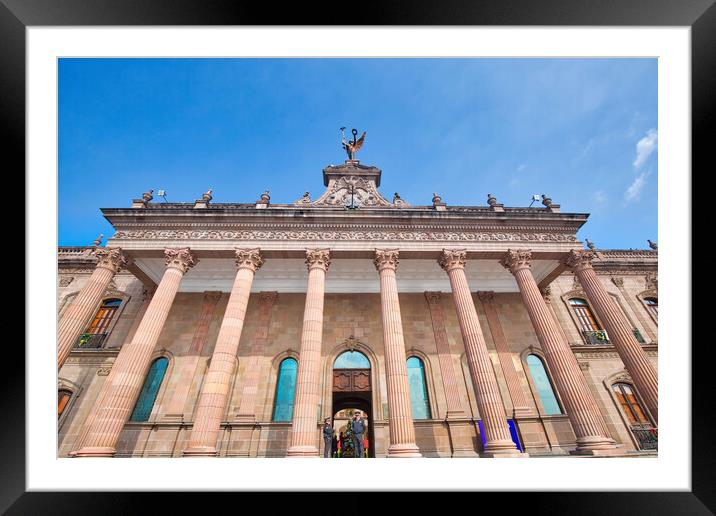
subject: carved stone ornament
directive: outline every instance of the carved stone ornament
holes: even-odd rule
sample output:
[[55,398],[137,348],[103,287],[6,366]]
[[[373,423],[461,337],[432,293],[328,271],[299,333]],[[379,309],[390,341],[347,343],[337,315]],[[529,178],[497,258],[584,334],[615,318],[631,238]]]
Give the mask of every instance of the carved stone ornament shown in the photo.
[[263,291],[259,293],[259,300],[261,304],[273,305],[278,297],[278,291]]
[[552,232],[514,231],[494,231],[490,229],[480,230],[475,227],[461,231],[366,228],[293,229],[283,228],[197,230],[188,229],[146,230],[118,230],[113,237],[114,240],[216,240],[271,241],[333,241],[337,240],[352,241],[408,241],[433,242],[575,242],[576,238],[573,234]]
[[151,189],[148,191],[143,193],[142,196],[143,201],[146,203],[150,202],[153,198],[152,192],[153,194],[153,189]]
[[310,206],[311,204],[310,192],[306,191],[303,195],[302,198],[294,202],[294,205],[303,206]]
[[484,303],[490,303],[494,301],[494,291],[478,291],[477,294],[479,299]]
[[617,287],[622,288],[624,284],[624,279],[621,277],[612,277],[611,280]]
[[443,250],[438,260],[440,267],[447,272],[457,268],[464,269],[466,262],[466,250]]
[[531,263],[531,251],[516,251],[508,249],[508,250],[500,261],[500,264],[509,271],[512,272],[524,268],[529,268]]
[[327,249],[314,249],[306,251],[306,260],[305,262],[309,271],[315,268],[320,268],[327,272],[330,262],[330,251]]
[[208,203],[209,202],[213,199],[212,192],[214,190],[210,189],[209,190],[205,192],[202,196],[202,199]]
[[384,269],[389,269],[396,270],[399,262],[399,251],[395,249],[393,250],[376,250],[376,255],[374,259],[374,264],[377,270],[380,271]]
[[130,265],[133,260],[124,254],[120,248],[102,248],[94,250],[94,255],[98,258],[97,266],[109,269],[116,273]]
[[429,305],[438,304],[439,304],[442,298],[442,292],[438,291],[426,291],[424,294],[427,301]]
[[60,278],[59,283],[60,287],[66,287],[70,285],[74,279],[74,277],[70,276],[68,277],[64,277]]
[[591,263],[595,256],[595,252],[591,250],[571,250],[563,262],[566,266],[576,271],[593,267]]
[[171,267],[179,269],[184,274],[191,268],[195,266],[198,262],[193,253],[189,248],[185,248],[181,249],[165,249],[164,253],[165,255],[165,263],[167,268]]
[[108,376],[111,370],[111,367],[102,367],[97,370],[97,376]]
[[655,273],[648,273],[645,277],[646,290],[653,290],[658,291],[658,275]]
[[330,182],[324,194],[311,205],[316,206],[344,206],[349,204],[352,200],[354,205],[358,206],[375,207],[389,207],[394,206],[379,193],[373,181],[358,177],[352,176],[344,176]]
[[355,351],[361,342],[353,335],[351,334],[347,339],[343,341],[342,345],[345,346],[346,349],[350,351]]
[[255,272],[263,265],[264,261],[260,254],[260,249],[235,249],[236,261],[236,265],[238,269],[247,268]]
[[437,193],[433,193],[433,195],[432,202],[434,206],[438,205],[442,203],[442,199],[440,195]]
[[551,289],[551,285],[548,285],[543,288],[540,289],[540,292],[543,298],[547,303],[551,303],[551,293],[552,295]]
[[581,284],[577,275],[573,275],[572,289],[570,290],[582,290]]

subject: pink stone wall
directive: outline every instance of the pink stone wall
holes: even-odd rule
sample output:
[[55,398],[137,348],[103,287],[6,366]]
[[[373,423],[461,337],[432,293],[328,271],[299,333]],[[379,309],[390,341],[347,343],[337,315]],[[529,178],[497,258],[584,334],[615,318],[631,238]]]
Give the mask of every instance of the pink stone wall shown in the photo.
[[[305,294],[280,293],[273,307],[267,343],[259,356],[260,378],[256,400],[256,414],[261,424],[256,429],[232,423],[241,401],[242,381],[259,317],[258,293],[251,295],[239,348],[238,374],[234,380],[226,413],[220,443],[222,456],[282,456],[290,442],[290,425],[270,422],[278,366],[281,358],[299,352]],[[228,297],[225,292],[212,313],[206,339],[187,398],[184,410],[185,424],[162,420],[172,398],[178,393],[181,364],[186,360],[201,313],[203,293],[178,293],[155,351],[165,353],[172,361],[149,423],[127,423],[118,443],[117,456],[179,456],[186,443],[203,377],[216,340]],[[380,298],[377,294],[325,294],[322,358],[321,417],[330,417],[330,363],[341,350],[342,343],[351,335],[368,348],[377,376],[374,388],[375,448],[379,456],[385,455],[389,442],[383,411],[387,403]],[[399,295],[407,355],[418,354],[425,362],[433,421],[415,423],[417,444],[425,456],[450,456],[449,434],[443,420],[447,409],[428,304],[423,293],[405,294]],[[58,376],[77,387],[80,393],[61,420],[58,455],[64,456],[71,451],[80,428],[106,377],[102,375],[114,360],[115,352],[85,352],[72,354]],[[583,372],[615,440],[629,449],[636,448],[605,382],[625,369],[613,350],[596,350],[579,348],[577,362],[588,364]],[[519,293],[495,294],[494,301],[523,392],[530,408],[537,409],[522,359],[531,346],[539,350],[539,344]],[[547,416],[519,424],[530,455],[542,453],[565,453],[574,446],[575,437],[566,416]],[[464,358],[464,349],[454,306],[449,292],[444,292],[442,303],[450,352],[467,416],[478,416],[474,393]],[[626,293],[635,297],[647,288],[642,275],[624,276],[623,289],[619,289],[608,277],[599,275],[608,291],[617,295],[629,318],[649,342],[658,328],[646,311],[639,315],[640,304],[630,304],[624,297]],[[131,296],[109,339],[114,346],[127,341],[134,317],[142,304],[142,283],[122,272],[115,279],[118,288]],[[552,306],[570,344],[583,344],[580,335],[560,296],[572,290],[572,274],[564,274],[551,284]],[[490,332],[483,331],[506,409],[511,412],[509,393]],[[68,274],[76,279],[60,290],[59,299],[81,288],[86,274]],[[477,295],[472,294],[481,326],[485,329],[490,327]],[[657,360],[655,345],[646,352],[655,365]],[[316,444],[320,446],[317,425]]]

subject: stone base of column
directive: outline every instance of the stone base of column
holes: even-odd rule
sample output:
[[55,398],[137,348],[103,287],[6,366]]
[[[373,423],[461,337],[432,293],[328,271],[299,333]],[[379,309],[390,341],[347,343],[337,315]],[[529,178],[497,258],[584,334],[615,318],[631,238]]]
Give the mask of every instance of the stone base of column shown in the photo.
[[612,439],[599,436],[588,436],[577,439],[577,448],[569,453],[573,455],[611,456],[623,454],[623,451],[619,449],[617,443]]
[[422,457],[418,447],[414,444],[393,444],[389,446],[388,451],[387,458],[418,458]]
[[116,452],[115,448],[111,447],[84,447],[79,450],[73,451],[69,453],[69,457],[74,457],[81,458],[85,457],[92,458],[109,458],[114,457]]
[[286,457],[313,458],[319,458],[319,450],[314,446],[293,446],[288,448],[287,452]]
[[570,455],[574,456],[597,457],[607,457],[624,456],[626,455],[624,451],[618,448],[611,448],[613,449],[589,450],[581,450],[577,449],[570,452]]
[[218,457],[218,452],[215,447],[207,446],[196,446],[185,449],[182,453],[182,457]]
[[504,440],[502,441],[495,441],[491,443],[488,443],[484,451],[481,455],[484,457],[495,458],[526,458],[530,456],[526,453],[517,450],[513,441],[511,440]]
[[474,444],[477,440],[477,435],[471,420],[464,416],[457,418],[451,418],[449,412],[445,422],[447,425],[452,449],[452,453],[451,457],[456,458],[477,458],[479,457]]

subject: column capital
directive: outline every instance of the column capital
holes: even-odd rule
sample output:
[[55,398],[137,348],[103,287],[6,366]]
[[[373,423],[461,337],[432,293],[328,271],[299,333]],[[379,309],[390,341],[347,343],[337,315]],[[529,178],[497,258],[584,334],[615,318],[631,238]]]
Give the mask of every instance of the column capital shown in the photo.
[[306,260],[305,262],[309,271],[312,269],[319,268],[323,270],[324,272],[327,271],[330,264],[330,249],[306,249]]
[[264,261],[259,249],[255,248],[256,249],[235,249],[236,263],[237,270],[244,268],[249,269],[255,272],[263,265]]
[[191,268],[195,266],[198,261],[192,251],[188,248],[184,248],[180,249],[165,249],[164,253],[165,257],[165,263],[167,268],[175,268],[179,270],[184,274]]
[[478,291],[477,294],[479,299],[484,302],[492,302],[494,299],[494,291]]
[[92,253],[98,258],[97,267],[105,268],[110,270],[115,273],[117,273],[131,264],[133,260],[128,256],[119,248],[100,248],[102,249],[97,249]]
[[443,249],[443,250],[438,260],[439,265],[447,272],[448,272],[454,269],[464,269],[466,262],[466,255],[467,251],[463,249],[459,250],[451,250]]
[[424,294],[427,301],[429,305],[438,304],[439,304],[442,298],[442,292],[438,291],[425,291]]
[[375,253],[374,264],[377,270],[380,271],[384,269],[389,269],[396,270],[399,262],[399,252],[397,249],[387,250],[382,250],[376,249]]
[[577,271],[593,268],[591,263],[595,256],[594,250],[571,250],[567,256],[563,259],[563,263],[572,270]]
[[513,273],[518,270],[525,268],[529,268],[531,265],[531,250],[520,251],[516,251],[509,249],[508,250],[500,261],[500,264],[509,271]]

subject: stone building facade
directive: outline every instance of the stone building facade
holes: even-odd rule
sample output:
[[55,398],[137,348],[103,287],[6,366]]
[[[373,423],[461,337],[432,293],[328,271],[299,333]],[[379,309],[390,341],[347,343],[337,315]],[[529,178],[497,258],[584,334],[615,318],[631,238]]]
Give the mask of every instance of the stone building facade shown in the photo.
[[576,234],[589,215],[564,212],[546,196],[539,207],[509,208],[489,194],[486,206],[450,206],[435,193],[431,205],[412,205],[395,193],[391,201],[379,192],[381,170],[350,161],[323,169],[325,192],[313,201],[308,192],[293,204],[273,204],[267,191],[256,202],[241,204],[212,203],[211,190],[193,203],[154,202],[150,191],[128,207],[101,210],[116,231],[104,246],[58,248],[58,456],[177,457],[206,456],[235,457],[317,456],[322,453],[321,422],[355,408],[368,415],[370,457],[532,457],[575,454],[589,456],[654,455],[657,446],[658,254],[655,243],[650,250],[584,249]]

